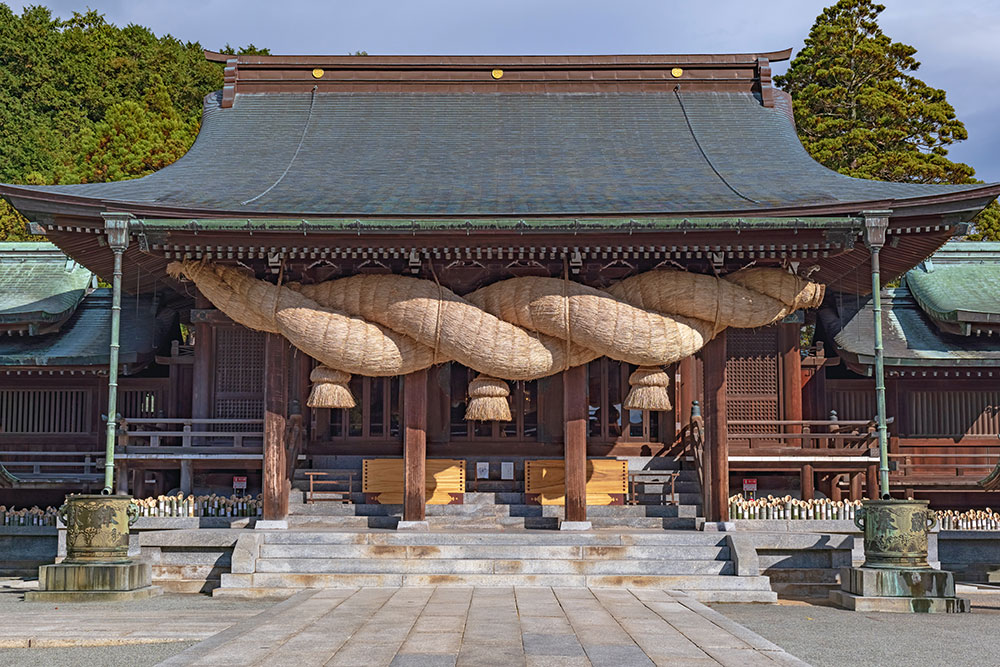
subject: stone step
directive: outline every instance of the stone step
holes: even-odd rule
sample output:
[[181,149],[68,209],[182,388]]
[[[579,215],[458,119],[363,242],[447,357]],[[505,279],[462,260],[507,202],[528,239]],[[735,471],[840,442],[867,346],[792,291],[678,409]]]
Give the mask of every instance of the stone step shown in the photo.
[[[427,516],[535,516],[562,517],[564,513],[563,505],[496,504],[484,501],[482,497],[494,494],[475,494],[474,502],[448,505],[426,505]],[[665,505],[661,504],[651,505],[593,505],[588,507],[588,517],[698,517],[700,506],[695,504]],[[317,502],[309,504],[297,504],[289,508],[290,513],[295,515],[362,516],[379,516],[402,515],[402,505],[389,505],[366,503]]]
[[692,531],[616,532],[611,531],[561,532],[535,531],[502,533],[486,532],[338,532],[295,530],[282,531],[268,531],[264,533],[264,544],[353,544],[412,545],[539,545],[558,546],[565,545],[604,546],[677,546],[682,545],[727,547],[726,533]]
[[256,563],[256,573],[330,574],[470,574],[621,575],[631,576],[664,575],[730,575],[734,572],[732,563],[725,560],[638,560],[534,559],[457,558],[426,559],[422,558],[384,559],[355,558],[259,558]]
[[311,559],[405,559],[436,560],[458,559],[591,560],[670,560],[730,561],[729,547],[690,545],[636,546],[535,545],[480,544],[476,545],[413,545],[349,544],[265,544],[260,547],[260,558]]
[[776,601],[776,595],[771,591],[768,579],[762,576],[668,575],[505,574],[429,574],[385,573],[377,574],[353,573],[291,573],[268,572],[249,574],[222,574],[222,589],[215,590],[256,588],[269,589],[339,588],[454,585],[463,586],[532,586],[618,588],[646,588],[679,590],[687,592],[704,591],[715,593],[714,601],[738,601],[741,593],[758,593],[756,601]]

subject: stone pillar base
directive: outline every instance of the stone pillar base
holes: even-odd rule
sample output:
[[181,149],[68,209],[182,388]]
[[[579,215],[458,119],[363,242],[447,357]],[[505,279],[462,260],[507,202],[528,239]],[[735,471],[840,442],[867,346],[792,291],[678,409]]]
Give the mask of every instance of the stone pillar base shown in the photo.
[[429,531],[429,524],[426,520],[422,521],[410,521],[400,520],[397,525],[396,530],[399,531],[425,532]]
[[69,602],[74,601],[106,601],[148,598],[162,593],[162,589],[151,585],[151,565],[145,562],[128,562],[124,563],[64,563],[40,566],[39,571],[39,589],[25,593],[25,601]]
[[970,611],[970,600],[956,597],[952,572],[931,569],[853,568],[841,568],[842,589],[838,591],[830,591],[830,599],[837,605],[850,610],[910,613],[953,613]]
[[592,529],[592,522],[588,521],[566,521],[564,520],[560,522],[559,530],[564,531],[586,531]]

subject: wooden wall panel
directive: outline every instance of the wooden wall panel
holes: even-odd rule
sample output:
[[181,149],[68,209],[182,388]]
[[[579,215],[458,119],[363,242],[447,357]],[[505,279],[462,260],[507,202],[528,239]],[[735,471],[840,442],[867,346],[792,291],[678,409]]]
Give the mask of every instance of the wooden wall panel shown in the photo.
[[[362,489],[364,493],[376,495],[377,502],[381,504],[402,504],[405,472],[403,459],[395,458],[382,458],[378,459],[364,459],[363,467]],[[457,459],[427,459],[425,464],[426,498],[427,504],[451,504],[456,501],[453,494],[465,494],[465,461]]]

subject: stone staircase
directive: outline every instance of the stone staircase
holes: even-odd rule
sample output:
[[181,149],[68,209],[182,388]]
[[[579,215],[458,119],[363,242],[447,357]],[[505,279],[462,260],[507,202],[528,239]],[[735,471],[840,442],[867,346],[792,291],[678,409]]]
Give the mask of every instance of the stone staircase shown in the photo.
[[453,531],[444,532],[344,531],[290,530],[247,532],[233,550],[232,573],[223,574],[214,596],[243,597],[286,596],[304,588],[332,588],[378,586],[534,586],[616,588],[648,588],[682,590],[703,601],[775,602],[767,576],[738,576],[725,533],[662,531],[639,532],[603,531],[568,533],[529,530],[498,532]]
[[[361,457],[343,456],[314,457],[313,468],[296,470],[290,497],[288,522],[290,528],[344,529],[395,528],[402,515],[402,505],[368,504],[361,489]],[[523,489],[523,468],[519,466],[514,480],[472,480],[476,462],[470,462],[467,489],[477,489],[464,494],[464,505],[428,505],[426,511],[428,524],[432,530],[484,529],[495,530],[556,529],[563,514],[562,506],[526,505]],[[678,463],[670,460],[647,457],[629,460],[630,469],[679,470],[675,488],[678,504],[662,504],[669,496],[669,484],[644,483],[635,505],[592,506],[588,508],[588,518],[596,529],[670,529],[691,530],[700,526],[701,495],[695,470],[680,470]],[[306,503],[307,471],[324,472],[327,480],[348,480],[354,474],[353,505],[334,502]],[[317,497],[330,497],[330,493],[317,493]],[[488,456],[477,460],[489,460]]]

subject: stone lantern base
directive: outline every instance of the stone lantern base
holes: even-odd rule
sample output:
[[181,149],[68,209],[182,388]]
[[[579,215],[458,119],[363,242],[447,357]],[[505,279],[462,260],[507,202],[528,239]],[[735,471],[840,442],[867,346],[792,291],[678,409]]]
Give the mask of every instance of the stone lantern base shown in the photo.
[[969,599],[956,597],[953,573],[929,568],[919,569],[854,567],[841,569],[842,589],[829,592],[831,601],[844,609],[868,612],[931,613],[954,613],[971,611]]

